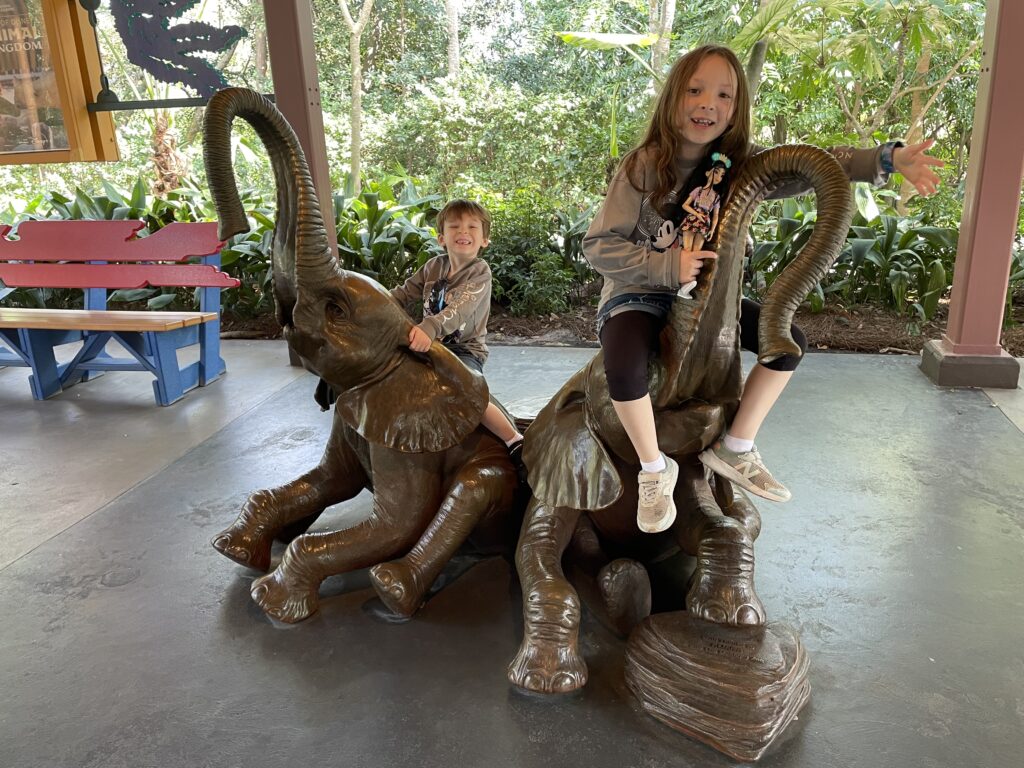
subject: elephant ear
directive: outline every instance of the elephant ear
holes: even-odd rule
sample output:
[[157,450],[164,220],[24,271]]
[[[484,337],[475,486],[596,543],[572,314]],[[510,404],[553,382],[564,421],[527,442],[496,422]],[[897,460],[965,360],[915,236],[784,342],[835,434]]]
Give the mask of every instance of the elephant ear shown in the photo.
[[528,469],[528,482],[535,497],[549,506],[588,510],[598,510],[611,505],[621,496],[624,486],[604,444],[587,423],[585,408],[585,383],[590,375],[593,362],[569,379],[541,411],[526,432],[523,459]]
[[446,450],[462,442],[480,423],[488,401],[488,389],[483,376],[471,370],[442,345],[435,343],[427,354],[402,352],[396,365],[380,380],[338,394],[334,407],[343,421],[369,442],[407,453],[437,452]]

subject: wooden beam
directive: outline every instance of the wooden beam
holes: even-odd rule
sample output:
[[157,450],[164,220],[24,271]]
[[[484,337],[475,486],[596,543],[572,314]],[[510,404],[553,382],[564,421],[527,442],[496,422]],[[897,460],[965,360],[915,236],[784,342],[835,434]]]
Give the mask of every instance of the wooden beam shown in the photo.
[[271,67],[277,106],[296,132],[310,169],[326,225],[329,245],[337,253],[336,231],[334,227],[333,199],[324,129],[314,42],[311,3],[307,0],[263,0]]

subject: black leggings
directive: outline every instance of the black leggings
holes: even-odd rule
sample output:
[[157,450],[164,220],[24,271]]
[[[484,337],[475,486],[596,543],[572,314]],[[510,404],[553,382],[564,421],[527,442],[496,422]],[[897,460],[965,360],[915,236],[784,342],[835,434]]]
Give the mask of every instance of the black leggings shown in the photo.
[[[638,310],[627,310],[608,318],[601,329],[600,340],[604,355],[604,363],[611,399],[622,402],[636,400],[648,394],[647,366],[650,358],[658,349],[659,336],[665,322],[664,318],[649,312]],[[740,343],[742,349],[756,353],[759,347],[758,328],[761,305],[754,301],[744,298],[741,305],[740,326]],[[764,365],[773,371],[795,371],[807,349],[806,337],[797,325],[791,325],[791,334],[801,349],[801,356],[785,355]]]

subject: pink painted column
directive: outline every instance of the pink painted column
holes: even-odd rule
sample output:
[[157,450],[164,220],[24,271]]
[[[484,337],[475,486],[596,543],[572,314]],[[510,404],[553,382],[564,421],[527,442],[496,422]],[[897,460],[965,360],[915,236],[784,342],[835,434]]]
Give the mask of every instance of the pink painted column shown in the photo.
[[[307,0],[263,0],[276,105],[295,131],[306,158],[325,222],[329,246],[337,255],[337,240],[334,225],[333,200],[323,123],[313,31],[311,3]],[[299,357],[289,348],[290,363],[294,366],[302,366]]]
[[313,31],[311,4],[308,0],[263,0],[276,105],[295,131],[307,160],[325,220],[330,247],[337,254],[337,244],[333,210],[332,194],[320,96]]
[[987,0],[984,41],[963,212],[947,328],[942,339],[928,342],[923,353],[921,369],[939,385],[1017,388],[1020,364],[1000,347],[1000,338],[1024,169],[1024,102],[1020,89],[1024,63],[1024,0]]

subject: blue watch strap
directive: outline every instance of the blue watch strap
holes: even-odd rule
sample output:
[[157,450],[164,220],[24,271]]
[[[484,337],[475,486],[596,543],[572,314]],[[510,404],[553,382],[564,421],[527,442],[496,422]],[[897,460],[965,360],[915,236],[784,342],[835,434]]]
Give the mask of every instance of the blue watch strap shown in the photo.
[[893,162],[893,154],[896,147],[901,147],[905,146],[903,142],[897,141],[893,141],[882,145],[880,156],[880,166],[882,171],[888,174],[895,172],[895,168]]

